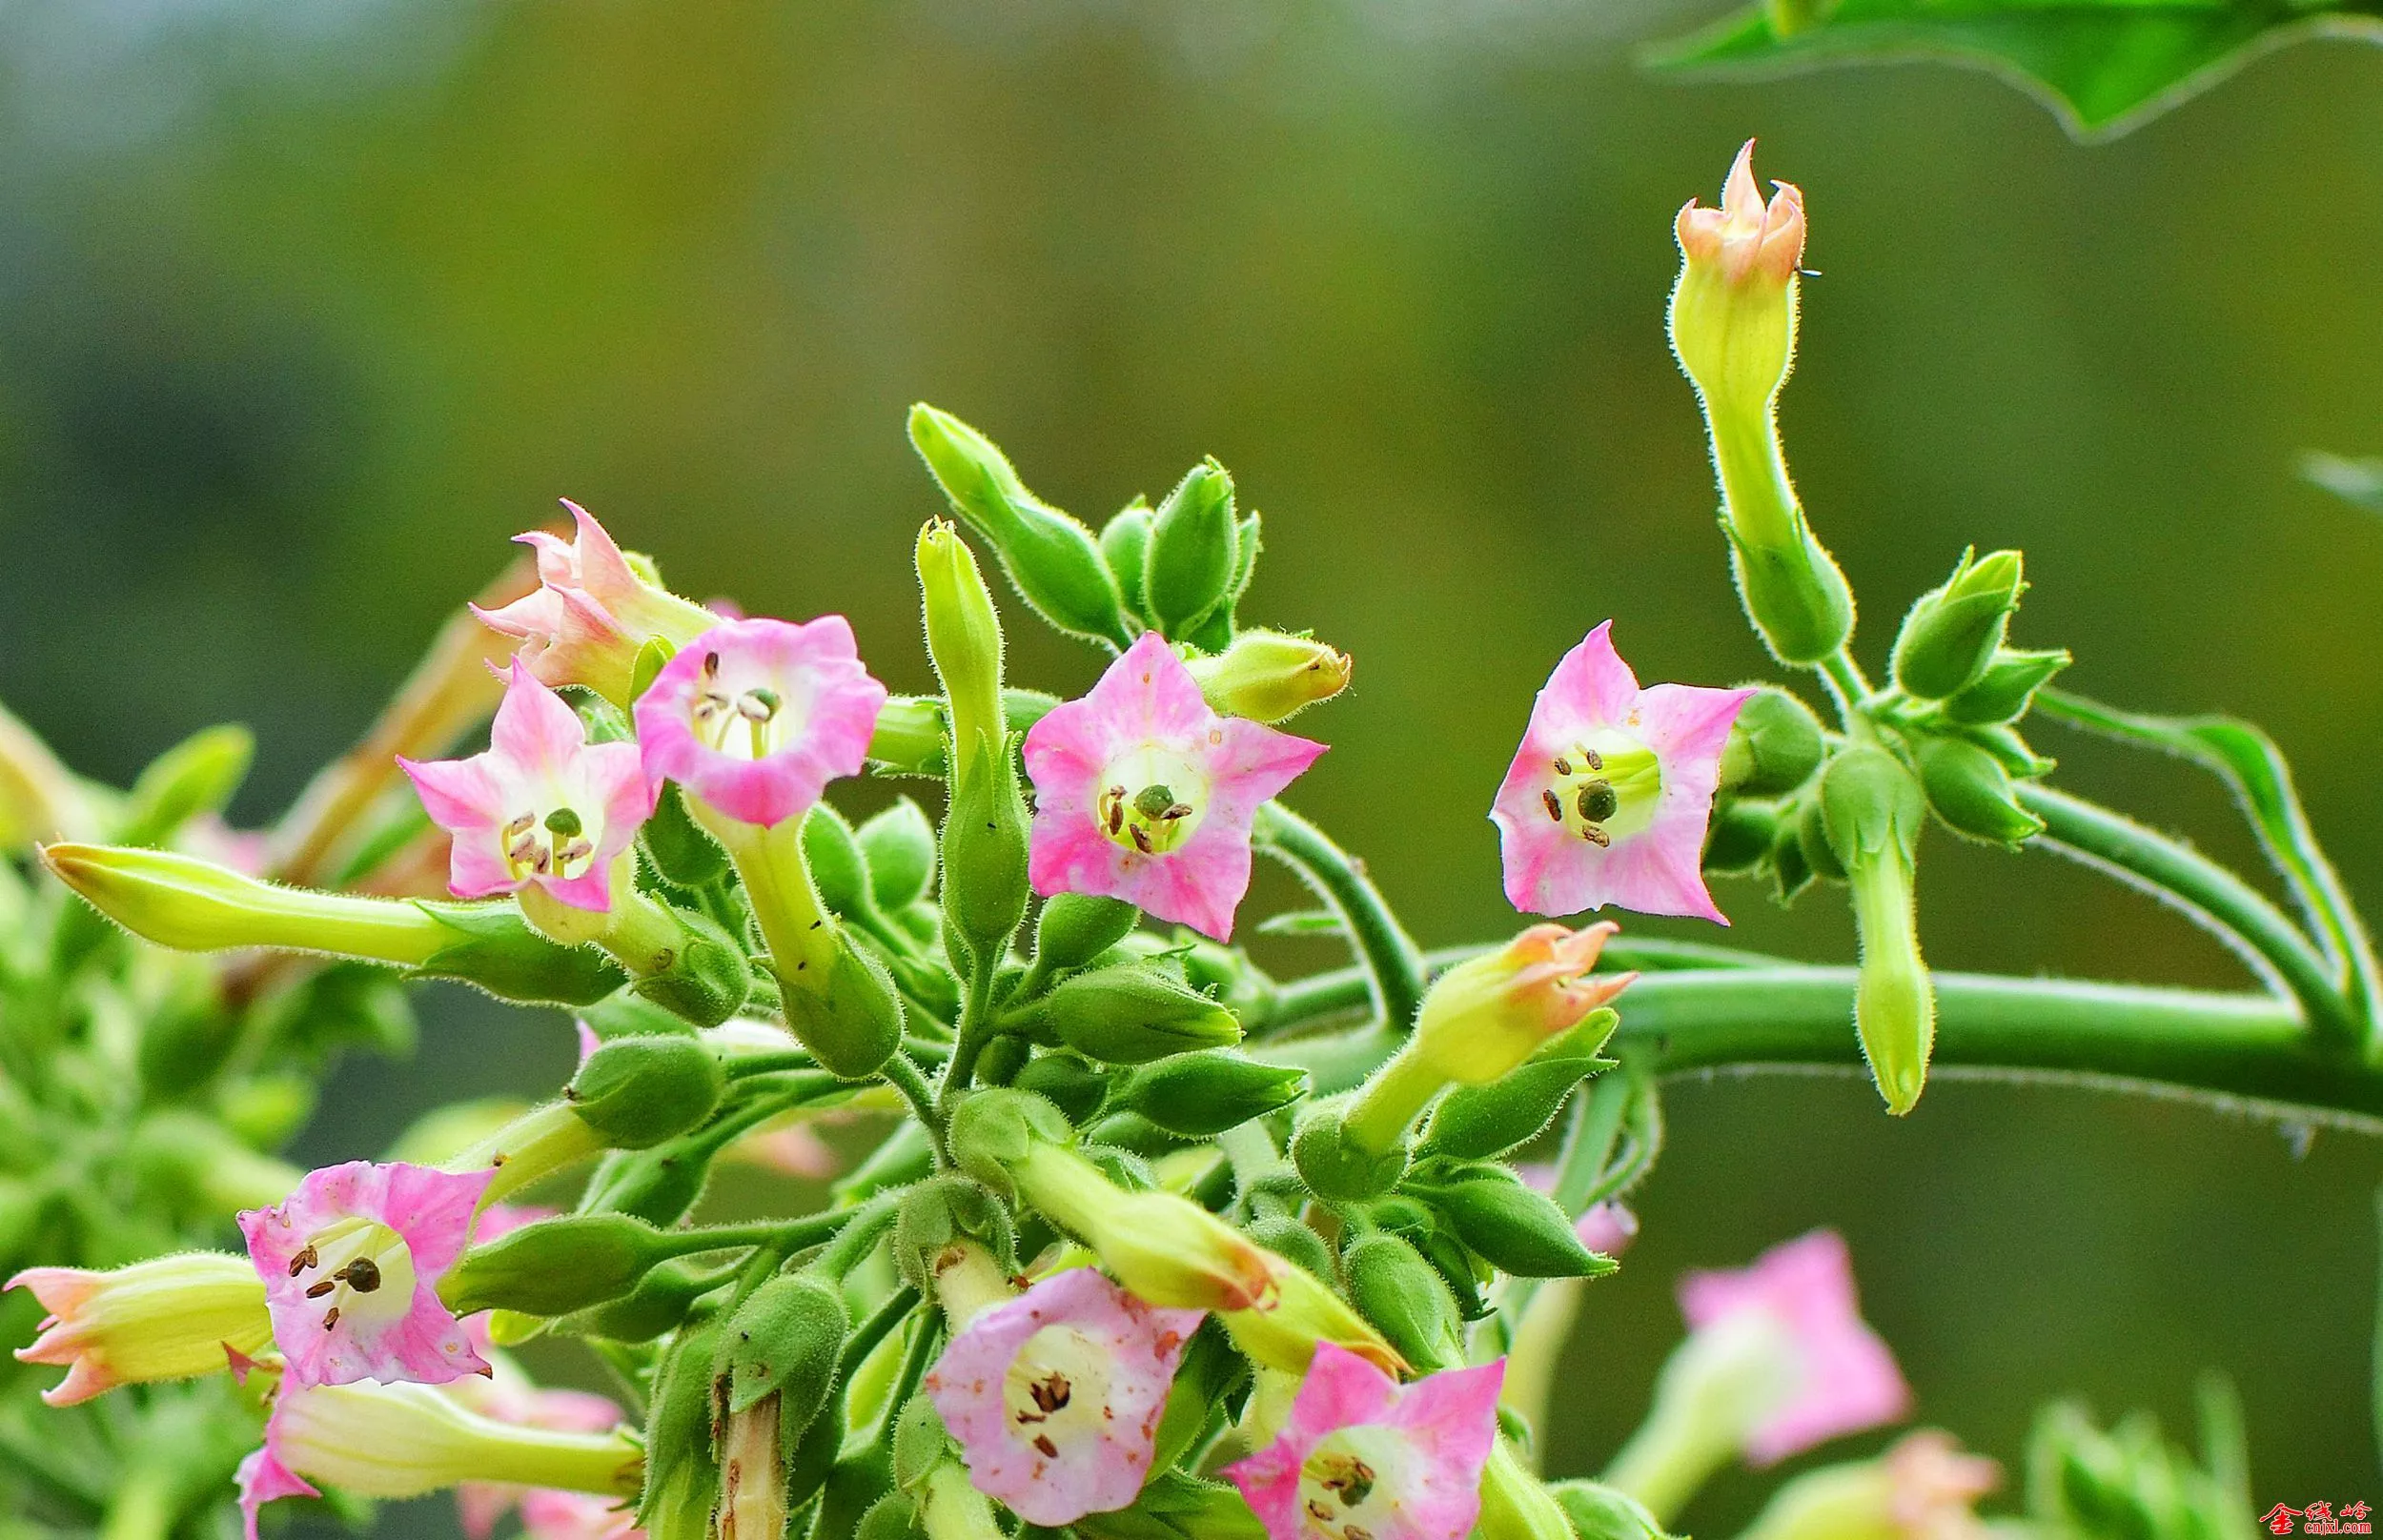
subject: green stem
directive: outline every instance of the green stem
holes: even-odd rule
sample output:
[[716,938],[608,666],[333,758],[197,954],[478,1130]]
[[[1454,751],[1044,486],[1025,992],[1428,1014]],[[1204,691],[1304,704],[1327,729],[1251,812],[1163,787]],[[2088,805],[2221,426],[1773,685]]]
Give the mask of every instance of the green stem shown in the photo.
[[988,965],[974,968],[967,982],[966,994],[949,1061],[933,1098],[931,1126],[940,1129],[947,1124],[955,1098],[971,1083],[975,1064],[997,1027],[990,1003],[996,967]]
[[1257,846],[1291,867],[1336,915],[1355,950],[1381,1020],[1399,1033],[1411,1028],[1424,990],[1425,969],[1422,954],[1357,862],[1311,823],[1276,802],[1261,807],[1254,829]]
[[2017,791],[2022,805],[2046,822],[2042,841],[2051,848],[2127,880],[2204,922],[2222,940],[2239,940],[2247,962],[2300,1003],[2311,1033],[2333,1044],[2353,1041],[2358,1034],[2348,1005],[2326,964],[2305,935],[2272,903],[2232,873],[2188,847],[2114,812],[2045,786],[2022,782]]
[[1842,724],[1850,731],[1863,721],[1862,707],[1870,693],[1870,684],[1848,652],[1842,649],[1817,666],[1831,694]]
[[896,1052],[880,1070],[881,1075],[909,1104],[915,1116],[930,1128],[938,1129],[943,1125],[938,1114],[934,1090],[929,1086],[918,1066],[903,1052]]
[[[1353,966],[1314,975],[1281,984],[1264,1028],[1271,1035],[1283,1035],[1366,1008],[1372,1002],[1370,979],[1364,968]],[[1599,958],[1599,970],[1650,972],[1693,969],[1790,966],[1794,959],[1706,943],[1624,936],[1609,941]],[[1423,955],[1426,980],[1454,964],[1491,949],[1485,942],[1433,949]]]

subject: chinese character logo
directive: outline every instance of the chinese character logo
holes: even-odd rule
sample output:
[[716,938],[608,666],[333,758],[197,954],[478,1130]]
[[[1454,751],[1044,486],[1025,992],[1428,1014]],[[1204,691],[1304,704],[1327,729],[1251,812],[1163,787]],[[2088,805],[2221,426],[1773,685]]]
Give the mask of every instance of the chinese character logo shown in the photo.
[[2272,1535],[2372,1535],[2371,1506],[2363,1500],[2336,1505],[2329,1501],[2314,1501],[2300,1509],[2278,1504],[2262,1515],[2258,1522]]

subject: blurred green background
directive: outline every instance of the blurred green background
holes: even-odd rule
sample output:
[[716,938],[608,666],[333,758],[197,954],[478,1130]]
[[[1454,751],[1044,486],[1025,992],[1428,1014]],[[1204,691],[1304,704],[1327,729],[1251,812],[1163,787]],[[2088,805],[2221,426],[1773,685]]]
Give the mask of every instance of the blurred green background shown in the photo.
[[[1695,406],[1662,342],[1672,213],[1759,133],[1762,172],[1801,183],[1812,213],[1803,353],[1783,416],[1807,502],[1866,601],[1866,656],[1967,541],[2024,546],[2035,583],[2018,637],[2076,649],[2076,687],[2148,709],[2228,708],[2262,719],[2293,756],[2314,820],[2371,913],[2383,914],[2383,526],[2294,481],[2300,449],[2383,450],[2383,57],[2345,46],[2291,51],[2113,147],[2078,149],[2024,98],[1979,75],[1915,68],[1730,88],[1646,78],[1628,51],[1710,9],[1585,0],[1006,0],[994,6],[391,0],[283,8],[224,0],[39,0],[0,10],[0,693],[84,769],[116,779],[206,721],[247,720],[264,746],[240,812],[261,821],[365,722],[434,625],[563,494],[586,502],[689,592],[797,617],[841,608],[893,687],[924,688],[908,543],[939,501],[902,436],[906,403],[932,399],[992,433],[1043,495],[1094,521],[1212,452],[1267,517],[1268,556],[1245,614],[1318,632],[1357,656],[1356,688],[1300,725],[1334,742],[1299,801],[1355,848],[1431,944],[1511,929],[1485,810],[1538,685],[1559,654],[1606,616],[1644,678],[1726,682],[1764,669],[1728,591]],[[2044,1395],[2155,1408],[2181,1433],[2196,1371],[2222,1367],[2249,1403],[2259,1501],[2383,1500],[2366,1407],[2383,1145],[2090,1093],[1942,1082],[1904,1124],[1849,1079],[1724,1079],[1678,1086],[1640,1246],[1591,1298],[1549,1467],[1593,1470],[1633,1423],[1675,1329],[1671,1278],[1824,1223],[1851,1236],[1869,1307],[1918,1388],[1922,1416],[2008,1460]],[[2048,859],[1986,856],[1934,836],[1923,865],[1924,938],[1938,964],[2230,985],[2239,971],[2184,922]],[[417,1064],[350,1065],[305,1145],[316,1158],[368,1154],[419,1107],[465,1090],[549,1088],[570,1054],[561,1023],[439,996]],[[2066,778],[2254,861],[2217,796],[2182,769],[2060,740]],[[1744,944],[1850,958],[1842,899],[1818,892],[1787,915],[1743,885],[1720,894]],[[1074,691],[1097,659],[1020,622],[1014,678]],[[1725,1533],[1760,1489],[1734,1476],[1693,1517]],[[389,1524],[438,1533],[449,1510],[417,1504]],[[1279,943],[1284,969],[1337,961]]]

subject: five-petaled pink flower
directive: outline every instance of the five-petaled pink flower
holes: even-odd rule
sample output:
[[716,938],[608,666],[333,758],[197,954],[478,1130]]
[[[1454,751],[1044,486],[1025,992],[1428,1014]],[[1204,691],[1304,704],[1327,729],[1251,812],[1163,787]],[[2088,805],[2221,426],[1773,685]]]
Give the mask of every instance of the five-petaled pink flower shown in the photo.
[[1692,198],[1676,218],[1676,234],[1684,255],[1693,264],[1712,263],[1727,282],[1739,283],[1757,274],[1773,284],[1783,284],[1800,267],[1805,237],[1805,217],[1800,190],[1790,183],[1774,183],[1775,192],[1766,205],[1752,171],[1753,140],[1741,149],[1727,176],[1720,209],[1703,209]]
[[1275,1442],[1226,1469],[1273,1540],[1342,1540],[1356,1534],[1378,1540],[1459,1540],[1471,1532],[1479,1513],[1481,1473],[1494,1446],[1504,1361],[1432,1374],[1404,1387],[1356,1354],[1320,1344]]
[[687,642],[659,673],[633,712],[646,776],[655,795],[664,780],[677,780],[698,800],[737,821],[767,827],[807,814],[830,780],[859,773],[887,692],[862,665],[849,621],[831,614],[802,624],[771,619],[724,621]]
[[315,1170],[281,1205],[238,1214],[252,1262],[264,1282],[275,1341],[287,1364],[286,1387],[337,1386],[364,1379],[434,1385],[490,1370],[465,1329],[438,1299],[435,1287],[465,1246],[476,1206],[495,1172],[452,1173],[416,1165],[352,1162]]
[[594,689],[618,704],[629,704],[639,653],[654,638],[678,646],[718,622],[715,615],[664,590],[640,574],[599,521],[567,498],[562,502],[576,522],[576,538],[568,542],[543,530],[516,537],[535,552],[540,583],[537,590],[497,610],[473,608],[482,621],[500,634],[522,639],[517,655],[548,685],[580,684]]
[[1727,735],[1750,691],[1660,684],[1643,689],[1611,644],[1607,620],[1563,658],[1538,697],[1522,742],[1497,796],[1491,817],[1500,831],[1506,895],[1517,910],[1560,916],[1613,905],[1651,914],[1699,916],[1726,925],[1701,875],[1702,847]]
[[1791,1388],[1751,1429],[1742,1445],[1750,1463],[1769,1466],[1829,1440],[1899,1420],[1909,1410],[1910,1393],[1885,1342],[1862,1319],[1847,1248],[1841,1235],[1823,1228],[1773,1246],[1741,1271],[1690,1271],[1679,1285],[1680,1305],[1690,1326],[1700,1334],[1729,1327],[1755,1313],[1782,1331],[1797,1364]]
[[610,910],[612,867],[652,810],[635,743],[588,743],[585,725],[576,712],[517,659],[492,725],[491,749],[464,760],[437,761],[397,760],[414,782],[430,818],[452,835],[450,888],[459,898],[481,898],[535,886],[562,904],[600,914]]
[[1183,1348],[1205,1312],[1149,1306],[1092,1268],[1073,1268],[1043,1280],[1016,1298],[982,1310],[951,1342],[924,1384],[947,1429],[962,1445],[973,1485],[1033,1524],[1054,1527],[1132,1504],[1150,1475],[1155,1432]]
[[1158,919],[1186,924],[1220,941],[1228,939],[1252,873],[1252,822],[1259,807],[1295,779],[1324,751],[1324,745],[1245,719],[1220,718],[1208,704],[1187,668],[1159,635],[1148,632],[1112,664],[1086,697],[1054,708],[1030,729],[1024,742],[1024,761],[1037,792],[1029,860],[1032,885],[1043,896],[1066,892],[1106,895],[1130,902]]

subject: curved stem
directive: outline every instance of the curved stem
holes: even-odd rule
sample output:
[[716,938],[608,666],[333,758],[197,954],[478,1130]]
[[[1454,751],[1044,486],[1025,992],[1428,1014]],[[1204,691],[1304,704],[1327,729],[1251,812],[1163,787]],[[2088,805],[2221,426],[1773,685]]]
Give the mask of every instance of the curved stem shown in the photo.
[[1863,719],[1861,708],[1870,692],[1869,682],[1845,649],[1841,648],[1835,655],[1822,662],[1818,668],[1832,696],[1842,725],[1851,730]]
[[1270,802],[1260,809],[1254,830],[1256,845],[1291,867],[1336,915],[1353,942],[1382,1021],[1401,1033],[1411,1027],[1422,997],[1426,976],[1423,956],[1354,858],[1344,852],[1316,827],[1280,804]]
[[2047,824],[2039,842],[2131,881],[2203,921],[2221,940],[2235,941],[2253,969],[2299,1002],[2312,1033],[2336,1044],[2355,1039],[2356,1029],[2348,1005],[2325,962],[2308,939],[2276,906],[2232,873],[2187,846],[2114,812],[2046,786],[2021,783],[2019,801]]
[[[2097,1085],[2239,1105],[2255,1104],[2273,1113],[2383,1133],[2383,1070],[2313,1041],[2293,1003],[2270,996],[1939,972],[1936,1067],[1941,1074]],[[1729,1069],[1822,1068],[1864,1072],[1850,1019],[1857,971],[1841,965],[1651,973],[1621,998],[1618,1044],[1647,1052],[1653,1071],[1665,1076]],[[1354,1031],[1250,1046],[1253,1057],[1310,1068],[1319,1095],[1351,1086],[1397,1045],[1397,1038],[1371,1024]]]

